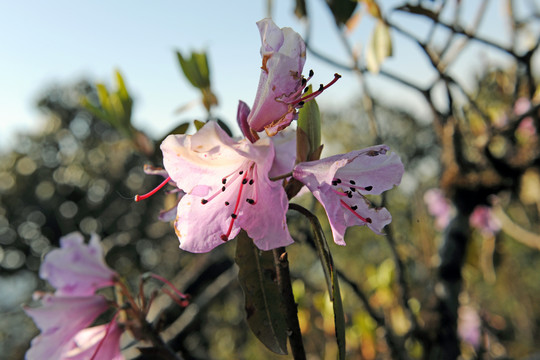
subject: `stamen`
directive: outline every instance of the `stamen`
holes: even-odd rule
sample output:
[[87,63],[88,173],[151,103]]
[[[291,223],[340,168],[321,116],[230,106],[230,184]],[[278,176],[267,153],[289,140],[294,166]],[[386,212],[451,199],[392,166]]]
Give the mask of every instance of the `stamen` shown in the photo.
[[[350,188],[353,192],[354,190],[352,189],[367,191],[371,191],[373,188],[373,186],[361,187],[362,186],[360,186],[354,185],[350,186]],[[352,182],[351,183],[352,185]]]
[[[224,241],[227,241],[232,231],[233,226],[236,219],[237,218],[238,210],[243,189],[245,184],[244,180],[247,178],[249,171],[244,174],[238,193],[234,210],[231,216],[232,219],[229,225],[229,227],[226,234],[222,234],[220,238]],[[245,172],[241,171],[240,170],[239,174],[243,174]]]
[[337,74],[334,74],[334,79],[326,85],[321,84],[320,88],[316,91],[299,99],[293,102],[297,104],[301,102],[305,102],[310,100],[321,94],[322,92],[332,85],[340,78],[341,78],[341,75]]
[[146,199],[151,196],[153,195],[163,187],[171,180],[170,176],[169,176],[160,184],[154,189],[146,194],[142,195],[135,195],[134,201],[137,202]]
[[340,201],[342,205],[343,206],[350,211],[358,218],[362,221],[366,223],[372,223],[372,222],[371,218],[365,218],[360,215],[355,211],[357,208],[357,206],[351,207],[342,200],[340,200]]

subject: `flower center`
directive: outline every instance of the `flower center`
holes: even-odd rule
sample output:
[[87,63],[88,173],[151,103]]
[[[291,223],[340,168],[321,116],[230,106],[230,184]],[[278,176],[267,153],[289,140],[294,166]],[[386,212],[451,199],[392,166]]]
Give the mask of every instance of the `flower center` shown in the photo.
[[366,223],[372,223],[372,219],[369,217],[364,217],[360,215],[357,211],[358,207],[354,202],[355,198],[360,197],[360,200],[367,201],[365,197],[357,190],[365,191],[370,192],[373,188],[373,186],[368,186],[364,187],[358,186],[354,180],[349,180],[348,182],[344,182],[339,178],[335,178],[332,180],[333,192],[344,197],[340,200],[340,204],[346,209],[355,215],[357,218]]
[[257,186],[252,186],[255,184],[256,172],[256,164],[251,161],[248,162],[243,164],[237,169],[223,178],[221,182],[223,186],[208,198],[203,198],[200,203],[204,205],[219,197],[224,198],[224,206],[230,207],[232,202],[234,202],[234,206],[230,216],[231,217],[228,229],[226,233],[220,236],[223,241],[228,241],[230,235],[232,231],[235,222],[244,203],[248,203],[250,205],[255,205],[257,202]]

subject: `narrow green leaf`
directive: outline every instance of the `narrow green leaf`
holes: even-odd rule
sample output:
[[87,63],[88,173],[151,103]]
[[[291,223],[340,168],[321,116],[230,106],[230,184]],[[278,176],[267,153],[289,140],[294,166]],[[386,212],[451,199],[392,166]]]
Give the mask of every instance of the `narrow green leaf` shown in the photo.
[[339,359],[345,359],[345,323],[343,307],[339,286],[338,275],[334,267],[332,256],[325,237],[324,232],[317,217],[313,215],[309,217],[315,237],[315,243],[317,250],[325,275],[329,292],[330,299],[333,304],[335,328],[336,339],[338,346]]
[[314,240],[316,249],[323,268],[328,288],[330,300],[333,304],[335,329],[336,338],[338,346],[338,357],[340,360],[345,359],[345,322],[344,313],[339,286],[338,275],[335,270],[331,253],[322,228],[318,219],[313,213],[299,205],[295,204],[289,204],[290,208],[298,211],[302,214],[307,217],[311,224],[315,240]]
[[199,76],[199,88],[210,87],[209,72],[209,68],[206,53],[201,53],[193,52],[192,55],[193,62],[197,69]]
[[235,260],[239,268],[238,278],[245,295],[245,306],[248,325],[256,337],[271,351],[278,354],[287,354],[287,330],[283,309],[281,305],[279,288],[276,279],[276,274],[273,255],[271,251],[260,251],[243,230],[236,238],[237,247]]

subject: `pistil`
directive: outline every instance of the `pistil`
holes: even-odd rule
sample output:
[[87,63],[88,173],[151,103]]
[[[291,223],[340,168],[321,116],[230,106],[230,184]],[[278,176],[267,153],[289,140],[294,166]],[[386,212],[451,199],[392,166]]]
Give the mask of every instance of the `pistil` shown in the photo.
[[154,189],[146,194],[142,195],[135,195],[135,196],[134,200],[137,202],[148,198],[153,195],[168,183],[171,179],[170,177],[167,177],[165,180]]

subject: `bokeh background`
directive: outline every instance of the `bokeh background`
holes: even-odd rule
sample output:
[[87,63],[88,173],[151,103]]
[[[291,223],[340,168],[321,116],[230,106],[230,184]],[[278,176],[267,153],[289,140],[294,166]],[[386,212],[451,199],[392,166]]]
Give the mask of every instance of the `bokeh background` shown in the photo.
[[[402,158],[406,171],[401,185],[373,202],[387,206],[394,218],[386,236],[375,235],[363,227],[347,231],[347,248],[329,244],[337,268],[342,272],[342,291],[346,320],[347,355],[352,359],[442,358],[446,348],[455,348],[461,358],[537,358],[540,351],[540,223],[540,154],[537,134],[540,124],[538,87],[540,8],[539,1],[290,1],[192,2],[107,2],[1,3],[0,10],[1,69],[0,204],[0,354],[9,359],[22,358],[37,330],[20,306],[31,301],[33,291],[49,289],[37,274],[42,257],[68,232],[99,233],[107,253],[106,262],[135,286],[139,275],[150,270],[170,279],[194,300],[183,310],[161,296],[151,317],[162,319],[164,337],[185,359],[279,359],[258,342],[246,326],[242,292],[236,277],[233,241],[205,255],[181,252],[171,224],[157,220],[160,210],[174,204],[176,195],[161,193],[137,204],[132,197],[159,185],[161,178],[143,174],[144,164],[161,165],[160,140],[182,124],[219,118],[238,136],[235,120],[238,99],[252,105],[260,73],[259,36],[255,22],[270,15],[278,25],[294,27],[308,42],[306,70],[315,70],[314,84],[329,82],[337,71],[343,77],[317,100],[322,113],[324,156],[386,142]],[[291,211],[289,225],[297,242],[287,249],[306,349],[311,359],[336,358],[332,308],[306,219]],[[176,50],[189,57],[191,50],[208,54],[211,88],[219,103],[209,109],[202,105],[201,92],[187,80],[177,60]],[[133,103],[124,103],[121,123],[106,119],[93,109],[105,109],[98,92],[104,86],[112,95],[118,87],[116,71],[121,74]],[[296,200],[319,216],[325,230],[329,230],[322,208],[308,196]],[[477,207],[485,205],[487,215],[476,221]],[[127,350],[128,357],[137,357],[137,351]]]

